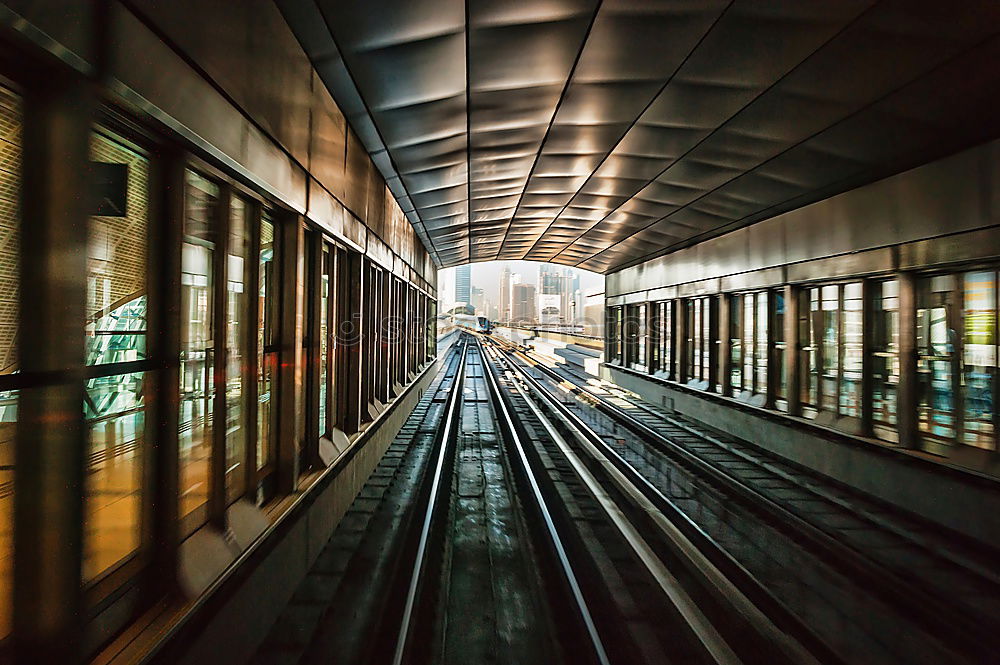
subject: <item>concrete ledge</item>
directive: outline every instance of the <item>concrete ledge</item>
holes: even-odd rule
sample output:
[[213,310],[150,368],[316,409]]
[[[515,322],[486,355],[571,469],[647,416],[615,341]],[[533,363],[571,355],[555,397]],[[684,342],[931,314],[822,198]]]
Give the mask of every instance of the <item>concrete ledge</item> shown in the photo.
[[674,386],[659,379],[643,377],[632,371],[605,365],[602,371],[606,378],[656,404],[674,409],[685,416],[731,436],[750,442],[795,463],[982,542],[1000,548],[1000,482],[992,478],[936,461],[927,456],[879,442],[835,433],[776,412],[765,411],[719,396],[700,395],[694,390]]

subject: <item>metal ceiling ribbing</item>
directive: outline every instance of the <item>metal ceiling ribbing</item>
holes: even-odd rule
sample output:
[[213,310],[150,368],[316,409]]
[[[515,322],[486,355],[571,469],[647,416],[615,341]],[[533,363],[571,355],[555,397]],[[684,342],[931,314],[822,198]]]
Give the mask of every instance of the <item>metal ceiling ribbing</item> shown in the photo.
[[279,0],[286,18],[439,266],[497,259],[540,260],[605,272],[807,203],[998,134],[1000,3],[904,0],[807,2],[799,0],[383,0],[379,1]]

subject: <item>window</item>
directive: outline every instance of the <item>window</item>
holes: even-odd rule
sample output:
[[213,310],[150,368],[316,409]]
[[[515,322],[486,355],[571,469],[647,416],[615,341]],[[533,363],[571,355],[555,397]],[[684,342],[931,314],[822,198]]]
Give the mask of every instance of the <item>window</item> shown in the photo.
[[854,282],[843,285],[842,294],[842,317],[841,375],[839,397],[839,414],[859,418],[862,414],[862,398],[861,394],[863,363],[863,310],[862,287],[861,282]]
[[646,304],[641,304],[628,307],[630,317],[629,328],[632,332],[632,339],[630,340],[633,347],[630,366],[640,370],[645,370],[647,366],[647,324],[646,320],[647,312],[647,308]]
[[995,380],[997,361],[997,273],[993,271],[976,271],[963,274],[963,298],[962,373],[961,377],[964,411],[962,415],[962,443],[979,448],[996,449],[994,414]]
[[777,409],[787,409],[787,378],[785,374],[785,355],[786,351],[785,330],[785,296],[783,290],[777,289],[772,292],[772,297],[774,301],[774,325],[772,335],[774,342],[771,356],[774,366],[772,376],[777,381],[774,391]]
[[921,280],[918,289],[917,321],[918,381],[918,424],[926,442],[960,443],[989,450],[996,449],[994,405],[996,362],[997,272],[977,270],[960,274],[934,276]]
[[735,294],[729,297],[730,327],[730,387],[733,395],[738,395],[743,389],[743,338],[744,324],[743,305],[744,295]]
[[607,339],[609,352],[609,363],[621,364],[623,360],[622,355],[622,323],[623,325],[622,306],[609,307],[609,322]]
[[146,360],[147,254],[149,186],[149,160],[123,139],[100,129],[91,136],[91,159],[97,168],[121,172],[126,183],[124,209],[108,200],[98,207],[88,224],[86,362],[97,369],[87,382],[83,408],[89,434],[84,510],[84,546],[83,581],[95,580],[135,554],[140,549],[144,458],[147,448],[145,432],[145,374],[142,362]]
[[872,416],[878,433],[882,436],[896,436],[892,433],[897,421],[897,394],[899,379],[899,286],[898,280],[889,280],[876,283],[873,287],[873,332],[872,346],[873,350],[872,367]]
[[272,408],[279,350],[277,332],[278,316],[277,265],[275,260],[276,240],[274,223],[268,211],[264,211],[259,229],[258,275],[257,360],[257,389],[258,409],[256,460],[258,472],[265,472],[273,462],[274,452],[272,437]]
[[249,236],[251,205],[240,197],[233,194],[231,198],[228,239],[226,325],[227,356],[226,361],[226,486],[228,500],[235,500],[244,490],[247,437],[246,418],[247,410],[244,371],[249,368],[247,348],[247,321],[249,309],[247,284],[250,254],[250,241]]
[[755,352],[754,360],[756,371],[754,387],[754,392],[758,394],[766,394],[768,381],[767,373],[768,369],[769,334],[768,293],[764,291],[754,294],[756,302],[756,317],[754,322]]
[[751,293],[730,295],[730,387],[734,396],[744,393],[766,395],[768,380],[769,323],[768,292]]
[[22,115],[20,99],[7,89],[0,87],[0,640],[9,634],[12,621],[13,533],[14,476],[15,468],[15,433],[17,420],[18,392],[13,385],[19,368],[18,347],[20,280],[20,224],[18,212],[18,195],[20,188],[21,125]]
[[673,341],[674,334],[673,315],[673,305],[672,301],[657,303],[660,312],[658,320],[660,329],[659,335],[660,355],[659,363],[661,371],[666,374],[666,378],[671,379],[675,379]]
[[189,170],[186,174],[184,233],[182,249],[181,286],[180,408],[179,426],[180,518],[184,518],[198,510],[198,514],[185,524],[188,531],[205,522],[208,511],[202,510],[208,499],[210,488],[210,465],[213,435],[213,404],[215,391],[213,362],[214,350],[213,319],[215,303],[213,286],[214,282],[217,208],[220,194],[218,185]]
[[[861,414],[861,373],[863,354],[863,315],[862,286],[860,282],[805,288],[801,293],[800,337],[803,341],[802,374],[802,403],[819,411],[859,418]],[[814,416],[816,412],[809,410],[805,415]]]
[[322,250],[320,284],[319,339],[319,390],[318,431],[320,436],[329,436],[330,430],[330,424],[327,417],[329,395],[333,393],[328,387],[328,383],[332,374],[330,366],[332,356],[330,339],[330,306],[331,252],[325,242]]

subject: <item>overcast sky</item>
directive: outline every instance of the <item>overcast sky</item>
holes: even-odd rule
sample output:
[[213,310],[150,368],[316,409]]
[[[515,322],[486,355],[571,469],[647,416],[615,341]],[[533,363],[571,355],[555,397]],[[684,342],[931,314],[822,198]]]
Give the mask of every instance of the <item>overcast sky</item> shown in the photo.
[[[471,263],[471,285],[484,289],[485,298],[494,303],[498,302],[499,296],[499,281],[500,273],[504,265],[508,265],[512,273],[519,273],[522,277],[521,282],[537,284],[538,270],[542,263],[531,261],[492,261]],[[604,276],[593,272],[574,268],[580,275],[580,288],[586,294],[595,291],[602,292],[604,287]],[[453,277],[439,274],[439,284],[445,283],[453,283]],[[438,272],[454,272],[454,268],[448,268]]]

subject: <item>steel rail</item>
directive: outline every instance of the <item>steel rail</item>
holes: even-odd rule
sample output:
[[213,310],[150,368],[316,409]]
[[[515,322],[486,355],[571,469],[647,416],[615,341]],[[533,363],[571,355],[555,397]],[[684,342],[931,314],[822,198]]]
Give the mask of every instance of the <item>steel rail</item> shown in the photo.
[[[507,364],[534,393],[551,409],[618,490],[655,526],[674,555],[703,582],[716,600],[724,604],[742,624],[774,650],[771,658],[797,665],[817,665],[820,661],[796,638],[780,627],[769,617],[733,582],[713,562],[685,533],[664,514],[664,508],[668,508],[673,516],[687,521],[688,530],[694,529],[707,539],[705,534],[645,477],[604,441],[596,431],[558,400],[522,368],[512,363]],[[663,588],[671,600],[686,619],[698,639],[712,653],[719,641],[726,642],[712,625],[705,626],[704,615],[698,610],[693,614],[684,606],[685,590],[679,604],[672,595],[673,589]],[[831,661],[832,651],[813,635],[810,643],[818,646],[826,662]],[[573,451],[562,450],[565,455],[575,457]],[[741,573],[752,580],[748,572],[739,567]],[[657,558],[653,565],[664,566]],[[800,624],[797,632],[807,630]],[[728,662],[718,658],[716,662]],[[655,577],[660,577],[651,569]]]
[[[994,643],[995,639],[984,626],[951,623],[948,628],[953,637],[941,638],[941,617],[960,609],[908,583],[861,551],[838,539],[779,504],[742,480],[719,468],[674,441],[667,435],[640,421],[606,398],[595,394],[592,389],[568,380],[511,343],[508,352],[519,356],[548,375],[553,380],[569,386],[569,391],[593,400],[595,406],[642,436],[661,452],[679,459],[690,468],[731,492],[753,510],[760,510],[781,530],[792,533],[799,543],[820,554],[824,561],[834,561],[845,569],[849,577],[859,580],[888,606],[902,609],[903,613],[922,627],[927,637],[937,642],[943,653],[949,653],[954,660],[961,660],[957,653],[964,652],[976,657],[981,655],[974,645]],[[910,598],[909,602],[901,603],[900,598]]]
[[[484,373],[495,403],[498,414],[502,419],[503,428],[515,450],[531,489],[534,500],[556,553],[558,561],[561,567],[598,661],[602,665],[611,665],[607,653],[581,588],[576,574],[543,493],[533,472],[515,423],[503,396],[492,365],[484,362]],[[481,341],[478,342],[482,358],[486,358]]]
[[465,376],[465,368],[470,343],[466,341],[459,352],[461,356],[451,388],[444,416],[444,427],[440,432],[438,443],[438,452],[416,552],[392,661],[394,665],[401,665],[404,661],[411,626],[414,620],[416,602],[427,560],[427,546],[430,539],[437,504],[443,482],[443,472],[447,465],[447,458],[461,412],[459,406],[461,402]]

